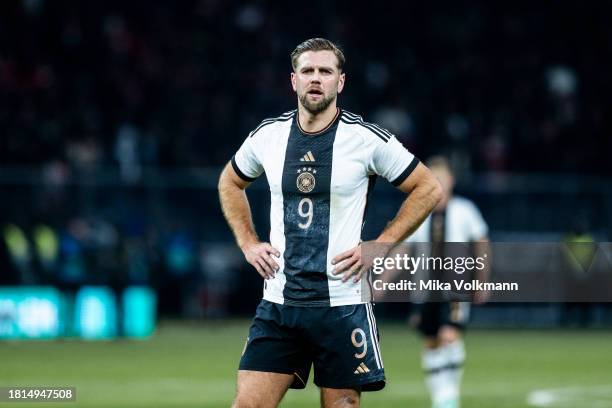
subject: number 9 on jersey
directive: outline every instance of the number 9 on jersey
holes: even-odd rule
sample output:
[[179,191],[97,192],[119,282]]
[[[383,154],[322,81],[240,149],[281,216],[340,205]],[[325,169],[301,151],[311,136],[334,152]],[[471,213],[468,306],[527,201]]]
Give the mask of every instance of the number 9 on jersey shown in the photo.
[[302,229],[307,229],[311,224],[313,219],[314,209],[313,200],[307,197],[301,200],[298,205],[298,212],[299,216],[303,218],[303,222],[298,223],[298,226]]

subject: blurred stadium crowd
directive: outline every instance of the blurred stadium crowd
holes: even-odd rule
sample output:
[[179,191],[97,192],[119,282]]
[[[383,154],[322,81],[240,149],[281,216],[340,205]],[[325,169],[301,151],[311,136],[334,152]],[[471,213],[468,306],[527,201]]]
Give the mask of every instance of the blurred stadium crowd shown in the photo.
[[[3,283],[53,283],[57,285],[151,283],[168,291],[169,304],[160,303],[165,311],[180,313],[180,291],[191,289],[205,277],[209,288],[199,300],[216,303],[215,296],[227,292],[227,271],[241,268],[228,262],[233,247],[219,211],[214,190],[216,172],[203,174],[201,185],[178,176],[178,184],[189,188],[187,194],[169,181],[162,192],[151,188],[150,169],[168,172],[178,168],[217,168],[225,164],[250,130],[263,119],[294,108],[295,98],[289,86],[289,54],[298,42],[313,36],[326,36],[345,47],[348,85],[339,105],[389,129],[422,159],[434,153],[448,153],[462,181],[473,174],[535,173],[610,176],[612,96],[609,8],[605,3],[541,2],[520,5],[515,2],[453,2],[443,6],[422,1],[396,6],[375,3],[313,1],[306,5],[289,2],[198,0],[176,2],[11,0],[0,2],[0,188],[6,199],[0,203],[3,257]],[[611,200],[573,195],[560,213],[549,212],[557,197],[534,197],[540,212],[523,201],[514,204],[523,212],[556,219],[557,225],[543,223],[541,229],[565,230],[580,201],[585,219],[597,219]],[[493,229],[507,228],[510,200],[487,197],[486,191],[474,190]],[[539,228],[525,218],[519,229]],[[612,225],[611,218],[596,227]]]
[[341,105],[389,128],[421,156],[443,149],[457,151],[472,170],[611,172],[605,155],[610,149],[610,98],[611,91],[609,42],[612,29],[606,18],[608,7],[598,2],[581,5],[571,2],[540,2],[524,7],[513,2],[453,2],[442,7],[420,2],[402,4],[400,9],[384,4],[316,1],[300,7],[285,2],[200,0],[179,2],[72,2],[36,0],[7,1],[0,4],[0,110],[3,132],[0,160],[3,164],[42,163],[57,159],[77,168],[102,164],[180,166],[223,165],[241,140],[263,118],[279,114],[296,104],[287,79],[290,69],[288,54],[298,42],[311,35],[325,35],[346,47],[348,86]]

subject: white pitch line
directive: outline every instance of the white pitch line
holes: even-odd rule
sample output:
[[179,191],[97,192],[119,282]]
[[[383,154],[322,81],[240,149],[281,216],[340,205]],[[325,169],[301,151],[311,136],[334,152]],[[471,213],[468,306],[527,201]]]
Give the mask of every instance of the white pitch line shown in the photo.
[[573,386],[561,388],[543,389],[535,390],[529,393],[527,397],[527,404],[535,407],[548,408],[575,408],[579,407],[598,408],[612,408],[612,385],[598,385],[596,386]]

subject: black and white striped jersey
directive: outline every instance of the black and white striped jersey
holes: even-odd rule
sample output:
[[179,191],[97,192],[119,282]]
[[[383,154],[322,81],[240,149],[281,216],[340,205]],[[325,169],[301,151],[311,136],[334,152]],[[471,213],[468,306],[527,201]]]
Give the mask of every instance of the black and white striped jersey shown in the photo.
[[388,131],[374,124],[365,122],[360,116],[338,109],[334,120],[324,129],[313,134],[300,129],[296,111],[290,111],[276,118],[265,120],[251,132],[230,162],[237,174],[246,181],[252,181],[265,172],[270,187],[271,199],[270,220],[271,224],[270,243],[281,252],[276,279],[267,280],[264,285],[264,299],[277,303],[302,306],[332,306],[362,303],[359,283],[341,282],[341,276],[332,275],[331,260],[337,255],[359,244],[368,193],[376,176],[382,176],[396,186],[402,183],[418,165],[418,160]]
[[488,227],[476,205],[471,201],[465,198],[458,196],[451,197],[443,211],[435,211],[430,214],[413,234],[405,240],[409,242],[460,242],[467,243],[477,241],[486,238],[488,234]]

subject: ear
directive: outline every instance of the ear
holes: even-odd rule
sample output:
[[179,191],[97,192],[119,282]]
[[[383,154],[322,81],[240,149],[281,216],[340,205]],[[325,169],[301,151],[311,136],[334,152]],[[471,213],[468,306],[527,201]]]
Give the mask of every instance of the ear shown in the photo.
[[342,91],[344,87],[345,79],[345,73],[341,73],[339,77],[338,88],[337,94],[338,93],[339,95]]
[[295,92],[297,92],[297,83],[296,85],[297,80],[295,72],[292,72],[290,76],[291,80],[292,88],[294,91]]

